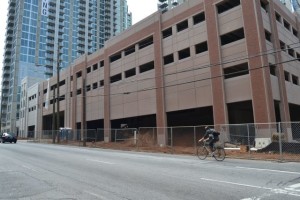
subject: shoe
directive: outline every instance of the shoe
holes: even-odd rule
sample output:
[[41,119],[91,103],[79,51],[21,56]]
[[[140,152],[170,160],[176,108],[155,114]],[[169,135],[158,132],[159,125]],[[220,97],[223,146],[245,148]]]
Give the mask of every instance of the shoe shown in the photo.
[[214,157],[215,156],[213,151],[211,154],[211,157]]

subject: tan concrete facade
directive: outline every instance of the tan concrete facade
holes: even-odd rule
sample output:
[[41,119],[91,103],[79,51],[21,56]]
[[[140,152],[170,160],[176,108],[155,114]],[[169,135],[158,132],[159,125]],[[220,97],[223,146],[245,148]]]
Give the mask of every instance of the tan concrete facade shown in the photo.
[[[156,127],[168,127],[168,113],[193,109],[212,107],[212,113],[201,113],[201,115],[211,115],[215,124],[233,123],[228,114],[232,112],[227,105],[234,105],[241,102],[249,102],[253,115],[253,120],[248,122],[263,123],[275,122],[279,117],[281,121],[291,121],[289,104],[300,106],[300,92],[299,79],[300,75],[299,62],[300,53],[298,33],[299,19],[277,1],[241,0],[230,1],[232,5],[222,5],[226,2],[222,0],[190,0],[164,14],[158,13],[153,14],[107,42],[104,48],[90,55],[79,58],[67,69],[61,72],[60,81],[66,80],[64,84],[60,84],[60,95],[65,95],[64,99],[60,101],[60,111],[63,112],[64,126],[76,129],[86,127],[86,122],[101,120],[98,128],[110,129],[113,120],[155,115]],[[52,105],[47,109],[42,105],[45,101],[48,92],[52,95],[53,90],[44,92],[47,87],[47,82],[40,84],[40,118],[52,115]],[[158,144],[166,145],[167,140],[166,130],[162,128],[158,134]],[[108,131],[105,135],[105,141],[110,141],[110,135]],[[50,80],[51,86],[57,83],[55,77]],[[276,106],[278,101],[280,113],[276,113]],[[40,129],[44,130],[46,125],[41,125]],[[270,65],[275,67],[275,71],[271,70]]]

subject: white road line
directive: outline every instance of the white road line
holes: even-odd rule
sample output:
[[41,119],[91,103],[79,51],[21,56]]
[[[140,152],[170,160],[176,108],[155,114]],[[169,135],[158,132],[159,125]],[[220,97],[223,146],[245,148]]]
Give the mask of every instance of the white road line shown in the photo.
[[33,171],[35,172],[39,172],[38,171],[34,169],[24,165],[22,165],[22,167]]
[[284,189],[297,192],[300,192],[300,183],[296,184],[290,186]]
[[273,188],[264,187],[251,185],[238,183],[231,182],[218,180],[205,178],[200,178],[201,180],[215,182],[228,184],[240,186],[255,188],[260,189],[269,190],[273,190]]
[[88,161],[100,163],[112,165],[115,164],[115,163],[103,161],[91,159],[85,159]]
[[92,193],[94,192],[85,191],[84,192],[96,197],[102,200],[108,200],[108,199],[98,194]]
[[237,166],[234,168],[245,169],[252,170],[263,171],[274,172],[279,173],[294,174],[300,175],[300,172],[285,171],[277,170],[265,169],[255,168],[241,167]]
[[294,192],[298,192],[294,190],[290,192],[290,191],[283,189],[277,189],[265,187],[251,185],[238,183],[231,182],[225,181],[216,180],[214,179],[200,178],[201,180],[215,182],[228,184],[240,186],[247,187],[255,188],[259,189],[268,190],[274,193],[278,194],[282,194],[294,196],[300,197],[300,194]]

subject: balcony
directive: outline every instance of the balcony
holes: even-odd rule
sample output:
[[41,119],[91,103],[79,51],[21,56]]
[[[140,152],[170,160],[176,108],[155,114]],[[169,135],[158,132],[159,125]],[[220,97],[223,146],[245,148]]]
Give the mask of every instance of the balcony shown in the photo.
[[45,67],[47,68],[51,68],[52,70],[53,66],[53,61],[47,60],[45,62]]
[[48,46],[47,44],[46,48],[46,52],[51,53],[55,52],[54,51],[54,47],[52,46]]
[[85,29],[80,27],[78,29],[78,33],[80,34],[84,34],[85,33]]
[[47,35],[47,37],[51,40],[50,38],[53,38],[54,41],[54,33],[48,32]]
[[77,51],[81,51],[84,52],[85,51],[84,47],[80,46],[78,46],[77,49]]
[[54,25],[55,23],[55,19],[52,19],[48,18],[48,21],[47,21],[49,25],[53,25],[52,24]]
[[8,90],[9,88],[9,86],[7,85],[2,85],[2,90]]
[[84,47],[85,46],[85,42],[81,40],[78,40],[78,46],[80,47]]
[[79,21],[78,26],[84,28],[85,26],[85,21]]
[[2,101],[1,104],[4,105],[8,105],[8,101]]

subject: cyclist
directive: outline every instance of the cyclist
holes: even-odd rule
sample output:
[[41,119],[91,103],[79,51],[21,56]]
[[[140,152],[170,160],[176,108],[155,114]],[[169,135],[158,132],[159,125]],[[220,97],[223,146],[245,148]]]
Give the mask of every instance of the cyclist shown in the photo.
[[203,140],[208,142],[209,144],[209,146],[212,153],[214,150],[214,145],[218,140],[219,142],[219,137],[220,133],[216,131],[217,130],[211,128],[207,126],[205,127],[205,131],[206,131],[204,136],[199,140],[199,142],[203,141]]

